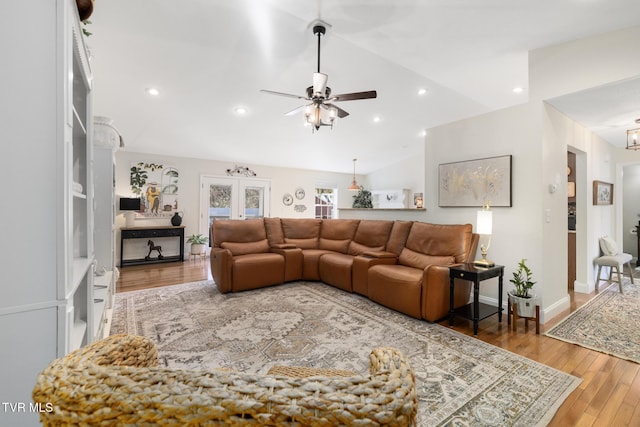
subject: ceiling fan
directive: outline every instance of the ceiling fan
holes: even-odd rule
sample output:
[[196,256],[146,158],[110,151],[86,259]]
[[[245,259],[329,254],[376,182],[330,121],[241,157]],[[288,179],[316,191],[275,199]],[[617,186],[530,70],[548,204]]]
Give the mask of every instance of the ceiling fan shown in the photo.
[[333,103],[337,102],[364,99],[376,98],[377,94],[375,90],[371,91],[348,93],[335,95],[331,95],[331,88],[327,86],[328,75],[320,72],[320,56],[321,36],[326,33],[326,26],[321,21],[313,25],[313,32],[317,37],[317,72],[313,73],[313,85],[306,88],[306,96],[302,96],[268,90],[260,90],[263,92],[270,94],[289,97],[306,100],[311,102],[286,113],[287,116],[295,114],[304,110],[305,121],[312,126],[312,130],[317,130],[322,126],[333,126],[336,117],[343,118],[350,114]]

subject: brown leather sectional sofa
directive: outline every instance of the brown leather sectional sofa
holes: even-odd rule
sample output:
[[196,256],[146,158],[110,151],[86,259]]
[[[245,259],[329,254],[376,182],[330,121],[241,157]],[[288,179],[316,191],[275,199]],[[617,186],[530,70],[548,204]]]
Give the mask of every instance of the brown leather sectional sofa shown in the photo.
[[[434,322],[448,315],[449,309],[449,266],[474,260],[479,235],[472,233],[472,225],[440,225],[421,222],[377,220],[265,218],[249,220],[214,220],[211,227],[212,244],[211,269],[216,285],[222,293],[242,291],[299,280],[321,281],[346,291],[361,294],[380,304],[414,317]],[[456,307],[467,304],[470,292],[470,284],[464,281],[456,285],[454,299]]]

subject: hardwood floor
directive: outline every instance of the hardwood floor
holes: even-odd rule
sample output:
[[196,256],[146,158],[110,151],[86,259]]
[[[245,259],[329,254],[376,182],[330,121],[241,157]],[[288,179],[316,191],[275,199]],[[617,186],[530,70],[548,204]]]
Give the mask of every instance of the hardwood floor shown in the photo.
[[[519,320],[516,333],[507,328],[506,316],[500,324],[495,316],[481,321],[477,338],[488,343],[581,378],[583,383],[564,401],[549,426],[640,426],[640,365],[567,343],[542,335],[545,329],[549,329],[595,295],[571,294],[571,307],[541,327],[541,335],[535,334],[535,326],[530,321],[528,333],[524,329],[524,320]],[[148,266],[123,267],[116,287],[117,293],[210,279],[209,259],[201,260],[188,260],[183,263],[171,263]],[[457,318],[452,329],[467,335],[472,335],[472,323]],[[448,327],[448,320],[441,325]]]
[[162,264],[129,266],[120,269],[120,276],[116,284],[116,292],[122,292],[139,290],[204,280],[211,279],[209,263],[209,259],[202,259],[190,259],[182,263],[176,262]]

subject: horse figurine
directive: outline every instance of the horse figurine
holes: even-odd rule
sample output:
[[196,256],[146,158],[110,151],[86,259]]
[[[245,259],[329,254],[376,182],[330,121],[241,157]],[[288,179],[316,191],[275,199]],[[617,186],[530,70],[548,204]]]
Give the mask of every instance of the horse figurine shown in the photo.
[[156,259],[162,260],[163,258],[162,251],[162,247],[159,245],[155,245],[153,241],[152,240],[148,240],[147,244],[149,247],[149,252],[147,256],[146,255],[145,260],[150,260],[151,258],[151,254],[154,250],[158,252],[158,258]]

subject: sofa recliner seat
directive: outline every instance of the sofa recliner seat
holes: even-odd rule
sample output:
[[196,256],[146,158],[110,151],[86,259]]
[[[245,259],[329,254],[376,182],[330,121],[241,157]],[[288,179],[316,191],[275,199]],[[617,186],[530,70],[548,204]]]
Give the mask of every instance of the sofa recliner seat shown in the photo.
[[239,222],[234,220],[214,221],[215,229],[211,234],[213,238],[213,246],[211,252],[211,271],[217,286],[221,292],[241,291],[284,283],[285,277],[285,258],[282,254],[271,252],[263,219],[253,219]]
[[[350,292],[354,291],[353,284],[353,265],[355,257],[374,251],[384,251],[393,225],[393,221],[373,220],[357,221],[355,231],[346,248],[346,253],[344,253],[345,247],[343,246],[338,247],[339,252],[323,254],[319,259],[319,272],[320,280],[339,288]],[[348,222],[350,226],[354,222]]]
[[[449,270],[448,266],[468,261],[474,238],[471,225],[442,225],[414,222],[399,256],[394,265],[376,265],[368,269],[368,278],[369,298],[377,302],[417,318],[436,321],[446,316],[449,311]],[[462,281],[455,287],[454,306],[458,307],[467,303],[471,289],[469,281]]]

